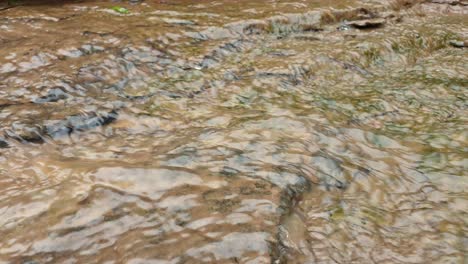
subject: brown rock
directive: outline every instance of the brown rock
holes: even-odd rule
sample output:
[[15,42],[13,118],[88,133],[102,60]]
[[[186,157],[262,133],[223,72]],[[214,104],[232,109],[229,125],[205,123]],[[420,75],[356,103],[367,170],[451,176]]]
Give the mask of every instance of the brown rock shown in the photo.
[[381,26],[385,24],[385,19],[379,18],[375,19],[371,19],[352,21],[346,24],[355,28],[362,29],[376,28]]

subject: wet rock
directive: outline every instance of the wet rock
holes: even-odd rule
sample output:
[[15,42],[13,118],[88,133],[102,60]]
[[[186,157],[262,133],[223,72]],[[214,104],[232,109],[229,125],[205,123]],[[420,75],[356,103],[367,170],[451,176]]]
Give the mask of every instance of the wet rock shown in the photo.
[[50,89],[47,93],[48,94],[44,96],[35,100],[34,102],[37,103],[41,103],[56,102],[60,100],[63,100],[69,97],[69,95],[59,88],[52,88],[54,89]]
[[46,53],[40,53],[36,55],[32,57],[31,57],[30,61],[22,62],[19,63],[19,67],[20,67],[19,71],[22,72],[26,72],[30,70],[39,68],[45,66],[50,65],[52,60],[56,59],[56,57],[50,54]]
[[0,138],[0,148],[8,148],[9,146],[9,145],[5,139],[1,137]]
[[448,42],[450,43],[449,44],[454,47],[461,48],[467,47],[468,45],[468,41],[462,41],[452,40]]
[[47,121],[44,123],[31,124],[33,123],[13,123],[10,129],[6,130],[5,133],[6,137],[12,138],[21,141],[36,143],[44,143],[46,137],[56,138],[70,134],[76,131],[86,131],[97,127],[106,125],[116,120],[118,115],[116,111],[111,111],[109,112],[92,113],[85,115],[80,115],[70,116],[63,120],[57,122],[51,121]]
[[268,54],[272,56],[281,57],[287,57],[296,55],[297,53],[291,50],[277,50],[275,51],[269,52]]
[[154,63],[159,61],[161,56],[163,56],[163,55],[160,51],[152,49],[148,47],[144,47],[138,48],[128,47],[130,48],[126,48],[122,51],[124,55],[124,58],[130,61],[146,63]]
[[104,47],[98,46],[96,45],[86,44],[81,46],[81,50],[86,54],[90,54],[104,51]]
[[317,156],[312,159],[312,167],[316,169],[316,175],[320,180],[320,184],[326,187],[326,188],[335,187],[339,189],[345,188],[348,184],[342,165],[342,162],[332,157],[322,156]]
[[77,58],[82,56],[83,54],[83,52],[78,49],[74,48],[70,48],[72,49],[59,49],[58,52],[59,55],[63,57],[61,58]]
[[162,21],[169,24],[182,25],[195,25],[195,22],[188,20],[179,19],[169,18],[162,18]]
[[35,143],[43,143],[44,141],[43,137],[44,131],[42,127],[41,126],[37,126],[33,124],[16,122],[11,125],[11,129],[6,130],[5,132],[5,136],[9,138],[12,138],[19,141],[23,141]]
[[0,73],[8,73],[16,71],[17,67],[16,67],[11,63],[7,63],[3,64],[0,68]]
[[91,113],[87,115],[81,115],[71,116],[61,121],[46,126],[45,131],[47,135],[52,137],[52,138],[69,134],[75,131],[83,131],[106,125],[116,120],[118,115],[116,111],[110,111],[112,112],[96,113]]
[[355,28],[362,29],[366,29],[377,28],[383,26],[385,23],[385,19],[379,19],[381,18],[377,19],[371,19],[359,20],[355,21],[347,22],[347,26],[348,25]]
[[278,69],[280,70],[273,70],[269,71],[261,72],[256,73],[256,76],[262,78],[271,77],[288,78],[292,78],[292,74],[287,70],[283,69]]
[[239,171],[235,169],[228,166],[224,166],[220,172],[220,174],[224,176],[231,177],[236,175],[239,174]]
[[207,40],[208,38],[207,36],[199,32],[184,32],[184,35],[197,41]]

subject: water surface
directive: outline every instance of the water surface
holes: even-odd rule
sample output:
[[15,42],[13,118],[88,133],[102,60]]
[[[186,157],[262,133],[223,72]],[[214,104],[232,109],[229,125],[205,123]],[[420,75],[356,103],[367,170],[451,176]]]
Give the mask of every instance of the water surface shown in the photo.
[[[467,43],[467,5],[462,1],[449,5],[437,0],[416,5],[383,1],[206,1],[147,1],[139,3],[96,1],[70,1],[59,4],[24,4],[0,12],[0,263],[466,263],[467,231],[468,144],[467,121],[468,77],[467,50],[449,43]],[[129,10],[125,15],[111,9],[116,4]]]

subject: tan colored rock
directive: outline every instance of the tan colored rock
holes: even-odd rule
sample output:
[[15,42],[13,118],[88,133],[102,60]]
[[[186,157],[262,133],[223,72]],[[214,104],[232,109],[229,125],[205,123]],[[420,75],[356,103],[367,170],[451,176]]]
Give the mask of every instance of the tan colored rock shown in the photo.
[[360,29],[376,28],[381,26],[385,24],[385,19],[379,18],[375,19],[371,19],[352,21],[347,23],[347,25]]

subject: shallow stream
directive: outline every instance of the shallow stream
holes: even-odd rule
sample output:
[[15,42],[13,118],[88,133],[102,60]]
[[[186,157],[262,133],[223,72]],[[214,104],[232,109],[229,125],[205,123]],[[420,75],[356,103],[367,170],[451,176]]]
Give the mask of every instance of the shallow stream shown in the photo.
[[468,4],[464,1],[330,1],[233,1],[225,0],[167,1],[73,1],[0,3],[0,263],[323,263],[466,263],[468,243],[468,53]]

